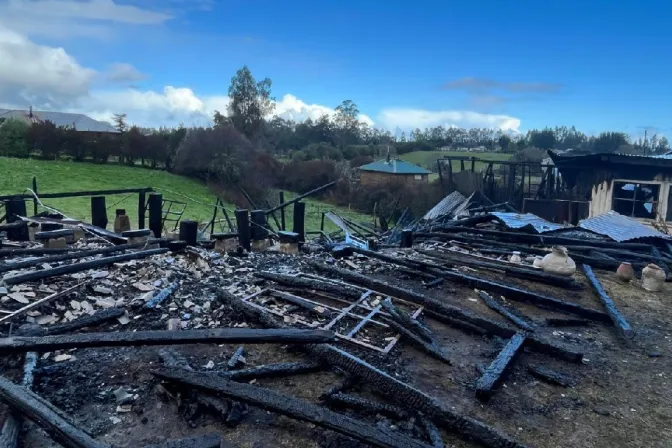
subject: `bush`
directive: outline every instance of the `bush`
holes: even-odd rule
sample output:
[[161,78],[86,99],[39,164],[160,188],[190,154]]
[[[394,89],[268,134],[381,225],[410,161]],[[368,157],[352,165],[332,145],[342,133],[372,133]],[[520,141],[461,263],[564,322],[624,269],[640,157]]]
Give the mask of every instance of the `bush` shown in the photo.
[[14,119],[9,119],[0,124],[0,155],[12,157],[27,158],[30,153],[30,148],[28,142],[28,137],[29,125],[22,120]]
[[337,179],[336,170],[336,165],[333,161],[327,160],[312,160],[300,162],[293,161],[283,165],[278,180],[282,188],[297,192],[306,192],[333,181]]

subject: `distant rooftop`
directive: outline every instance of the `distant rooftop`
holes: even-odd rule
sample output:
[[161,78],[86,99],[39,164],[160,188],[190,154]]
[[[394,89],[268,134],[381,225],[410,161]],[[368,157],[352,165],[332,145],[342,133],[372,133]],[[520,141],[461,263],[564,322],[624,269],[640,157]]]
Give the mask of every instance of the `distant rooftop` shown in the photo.
[[58,112],[52,112],[10,109],[0,109],[0,119],[19,119],[33,123],[40,122],[49,121],[60,127],[63,126],[72,126],[75,130],[85,132],[93,132],[118,133],[119,131],[108,123],[95,120],[85,115],[81,114]]
[[398,159],[393,159],[388,162],[387,160],[381,160],[361,166],[359,169],[365,171],[377,172],[395,174],[414,174],[412,175],[430,174],[430,171],[409,162]]

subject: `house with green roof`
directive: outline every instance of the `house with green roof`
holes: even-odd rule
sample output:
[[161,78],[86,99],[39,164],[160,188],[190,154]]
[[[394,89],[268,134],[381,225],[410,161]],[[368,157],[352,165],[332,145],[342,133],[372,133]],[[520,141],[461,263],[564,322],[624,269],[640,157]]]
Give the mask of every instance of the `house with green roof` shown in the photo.
[[375,185],[393,182],[400,182],[414,184],[419,184],[428,183],[430,171],[414,164],[400,159],[390,159],[373,162],[359,167],[360,175],[360,184],[365,185]]

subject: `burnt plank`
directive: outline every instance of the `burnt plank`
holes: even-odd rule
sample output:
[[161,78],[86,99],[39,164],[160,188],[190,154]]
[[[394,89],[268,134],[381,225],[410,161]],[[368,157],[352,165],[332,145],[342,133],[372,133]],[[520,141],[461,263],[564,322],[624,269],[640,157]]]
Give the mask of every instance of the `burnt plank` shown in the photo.
[[338,393],[325,396],[325,401],[331,406],[335,408],[348,408],[357,410],[365,414],[372,415],[381,414],[399,420],[404,420],[409,418],[409,414],[405,409],[392,405],[369,400],[352,395],[343,393]]
[[617,328],[625,338],[630,339],[634,338],[635,332],[622,314],[614,302],[604,289],[601,283],[589,265],[585,264],[582,266],[583,270],[591,285],[603,304],[609,316]]
[[333,412],[323,407],[268,389],[243,383],[239,383],[215,377],[211,375],[192,372],[161,370],[151,372],[159,378],[218,393],[249,404],[299,420],[309,422],[354,438],[369,444],[383,448],[429,448],[426,444],[390,430],[372,426],[367,423]]
[[433,335],[430,330],[415,319],[411,318],[408,314],[403,311],[398,309],[392,302],[391,298],[386,298],[382,303],[382,305],[391,316],[391,318],[399,324],[404,326],[427,342],[434,342]]
[[561,318],[546,318],[545,320],[547,325],[556,327],[575,326],[588,326],[591,322],[587,320],[583,319]]
[[281,344],[294,343],[321,343],[333,341],[335,336],[332,332],[324,330],[273,329],[263,330],[244,328],[222,328],[218,329],[171,331],[150,331],[93,333],[36,337],[25,337],[19,336],[0,339],[0,355],[33,351],[42,352],[75,348],[133,346],[170,345],[209,343],[277,343]]
[[218,373],[221,377],[237,381],[244,381],[256,378],[273,377],[277,377],[316,372],[322,369],[322,364],[318,362],[289,362],[282,363],[263,365],[246,369],[222,372]]
[[522,351],[526,336],[524,333],[516,333],[502,350],[497,357],[486,369],[483,375],[478,381],[476,387],[476,397],[482,400],[487,399],[492,396],[496,389],[504,380],[514,361]]
[[0,375],[0,399],[38,425],[50,435],[52,439],[66,448],[110,448],[110,446],[97,441],[64,419],[49,406],[48,406],[32,392],[13,383],[4,377]]
[[490,296],[487,292],[483,291],[479,291],[478,295],[484,302],[489,308],[497,312],[508,319],[517,326],[522,329],[528,331],[534,331],[535,327],[527,321],[519,317],[512,313],[508,310],[501,304],[497,300]]
[[575,380],[567,375],[560,373],[549,368],[537,365],[528,365],[527,370],[534,376],[544,381],[557,385],[564,387],[572,387],[576,384]]
[[231,357],[227,363],[227,369],[234,369],[238,367],[238,365],[244,363],[245,347],[241,346],[237,348],[237,349]]

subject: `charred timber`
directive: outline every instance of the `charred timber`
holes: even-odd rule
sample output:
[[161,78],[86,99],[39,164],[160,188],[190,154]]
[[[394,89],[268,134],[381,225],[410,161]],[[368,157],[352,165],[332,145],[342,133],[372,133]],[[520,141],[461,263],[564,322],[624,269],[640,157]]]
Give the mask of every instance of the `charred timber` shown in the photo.
[[[467,440],[472,440],[488,448],[524,448],[526,447],[508,436],[478,420],[458,414],[423,392],[407,384],[402,382],[351,354],[328,344],[321,345],[310,345],[302,347],[309,355],[346,372],[352,376],[366,381],[380,393],[394,398],[399,404],[414,410],[423,412],[437,424],[458,433]],[[217,297],[222,304],[229,306],[235,313],[269,328],[281,328],[285,326],[274,316],[251,306],[225,290],[219,289]]]
[[5,278],[3,280],[6,285],[13,285],[33,281],[41,280],[60,275],[70,274],[87,270],[98,268],[120,262],[145,258],[154,255],[162,254],[168,252],[168,249],[152,249],[137,252],[108,257],[61,266],[54,268],[37,271]]
[[428,342],[406,327],[393,319],[386,319],[386,323],[394,330],[401,334],[405,340],[418,349],[438,360],[452,366],[452,362],[439,346],[432,340]]
[[484,291],[479,291],[479,296],[489,308],[497,312],[506,318],[518,327],[524,330],[529,331],[534,331],[535,327],[530,323],[524,319],[515,315],[507,309],[495,299],[488,294]]
[[445,448],[445,444],[439,429],[434,425],[432,421],[423,417],[419,419],[419,423],[424,427],[426,434],[428,438],[431,442],[434,448]]
[[40,266],[44,263],[51,263],[74,259],[83,258],[98,255],[124,251],[145,246],[147,244],[143,242],[144,243],[127,244],[96,249],[86,250],[81,250],[59,255],[48,256],[14,263],[7,263],[0,265],[0,273],[36,266]]
[[83,328],[94,327],[113,319],[119,318],[125,314],[124,308],[111,308],[104,310],[100,310],[91,315],[83,316],[72,321],[61,324],[46,326],[31,325],[24,327],[23,325],[16,334],[18,336],[44,336],[65,334],[74,332]]
[[528,365],[527,370],[534,376],[546,382],[563,387],[572,387],[576,384],[575,380],[567,375],[560,373],[548,368],[542,366],[532,365]]
[[330,283],[308,278],[293,276],[289,275],[272,273],[264,271],[252,273],[254,276],[260,278],[276,282],[276,283],[291,287],[300,288],[312,289],[334,294],[341,295],[354,299],[359,299],[361,295],[361,291],[355,288],[350,288],[346,286],[336,285]]
[[170,440],[157,444],[147,445],[143,448],[233,448],[233,446],[227,442],[223,441],[219,434],[210,434],[203,436],[198,436],[181,439]]
[[326,401],[331,407],[342,408],[347,408],[354,409],[363,413],[371,415],[379,414],[399,420],[405,420],[409,418],[409,414],[405,409],[392,405],[377,402],[361,398],[353,395],[341,393],[326,395]]
[[431,273],[470,287],[495,292],[504,295],[511,300],[527,302],[550,309],[574,314],[600,322],[611,323],[609,316],[600,311],[594,310],[569,302],[558,299],[544,294],[471,275],[463,274],[458,272],[441,270],[435,265],[415,260],[403,260],[376,252],[358,248],[353,248],[354,251],[372,258],[376,258],[389,263],[405,266],[414,265],[421,266],[426,270]]
[[[19,438],[23,421],[21,414],[15,411],[10,411],[6,418],[0,433],[0,447],[5,448],[18,448]],[[33,352],[26,353],[24,364],[24,375],[22,381],[21,386],[28,389],[32,388],[34,377],[34,371],[36,370],[37,364],[39,358],[37,353]]]
[[171,345],[207,343],[276,343],[283,344],[296,343],[300,344],[329,342],[334,340],[334,333],[324,330],[274,329],[262,330],[243,328],[223,328],[221,329],[171,331],[152,331],[93,333],[54,336],[34,337],[23,337],[19,336],[0,339],[0,355],[33,351],[42,352],[78,348],[133,346]]
[[231,370],[237,368],[240,363],[241,365],[244,361],[245,349],[242,345],[240,348],[239,346],[227,363],[227,369]]
[[486,400],[491,397],[499,386],[503,382],[511,368],[513,363],[522,351],[526,337],[525,333],[518,333],[513,336],[494,361],[487,367],[485,372],[482,377],[478,380],[476,387],[476,397],[481,400]]
[[546,318],[545,321],[548,326],[558,327],[577,326],[587,326],[591,324],[591,321],[586,320],[582,319],[558,318]]
[[315,314],[328,317],[333,316],[333,313],[329,310],[314,303],[312,303],[298,296],[281,291],[275,290],[271,290],[270,295],[272,296],[293,304],[299,307],[307,310]]
[[583,264],[583,270],[591,285],[597,294],[606,309],[609,316],[617,328],[625,338],[630,339],[634,338],[635,332],[617,307],[614,302],[604,289],[600,281],[596,276],[592,269],[589,265]]
[[42,248],[20,249],[4,249],[0,250],[0,257],[8,257],[29,256],[33,256],[49,254],[62,254],[70,252],[77,252],[78,249],[67,247],[69,248]]
[[13,383],[4,377],[0,376],[0,399],[45,430],[56,442],[66,448],[110,448],[109,446],[93,439],[83,431],[75,427],[68,421],[64,419],[49,406],[45,405],[43,401],[30,391]]
[[[426,314],[449,325],[451,320],[465,322],[486,331],[490,334],[505,338],[510,338],[516,333],[514,329],[488,318],[454,306],[439,302],[416,292],[397,287],[352,271],[325,265],[321,263],[309,261],[308,263],[317,270],[342,278],[375,291],[422,305],[433,314]],[[573,362],[581,362],[583,354],[556,345],[543,339],[539,336],[529,336],[526,342],[531,349]],[[441,318],[446,315],[446,319]]]
[[246,369],[223,372],[218,373],[221,377],[236,381],[244,381],[256,378],[275,377],[287,376],[315,372],[322,370],[323,366],[320,362],[290,362],[283,363],[264,365]]
[[391,316],[391,318],[401,325],[404,326],[427,342],[434,343],[434,338],[432,332],[426,327],[416,320],[411,318],[408,314],[403,311],[398,309],[392,302],[390,298],[383,300],[382,305],[388,312]]
[[323,407],[279,393],[272,390],[252,385],[225,380],[206,374],[191,372],[178,372],[166,370],[160,370],[152,373],[157,377],[204,390],[221,394],[236,400],[240,400],[257,407],[303,421],[309,422],[381,448],[428,448],[428,445],[387,429],[379,428],[343,415],[335,413]]

